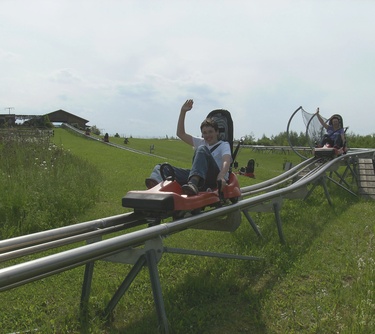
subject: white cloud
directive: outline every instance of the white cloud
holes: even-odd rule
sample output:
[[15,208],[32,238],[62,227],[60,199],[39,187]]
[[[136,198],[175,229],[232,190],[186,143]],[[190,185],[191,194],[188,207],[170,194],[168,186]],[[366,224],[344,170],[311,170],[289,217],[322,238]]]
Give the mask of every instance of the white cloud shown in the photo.
[[75,84],[81,82],[81,79],[70,69],[62,69],[55,71],[48,77],[50,77],[50,81],[54,83],[67,85],[70,84]]
[[372,92],[375,70],[372,64],[375,54],[375,34],[372,15],[375,5],[372,1],[273,0],[171,1],[62,0],[58,1],[30,0],[26,7],[21,0],[0,2],[0,34],[2,41],[0,48],[0,107],[15,106],[15,113],[49,112],[60,108],[81,116],[108,132],[144,137],[175,135],[175,125],[181,104],[189,97],[195,100],[194,108],[188,115],[186,127],[192,134],[198,134],[200,121],[212,109],[225,108],[231,111],[235,122],[235,137],[252,133],[257,137],[275,135],[285,130],[290,116],[300,105],[312,113],[318,105],[326,118],[335,113],[341,113],[350,131],[360,134],[375,133],[372,123],[364,121],[372,118],[375,99]]

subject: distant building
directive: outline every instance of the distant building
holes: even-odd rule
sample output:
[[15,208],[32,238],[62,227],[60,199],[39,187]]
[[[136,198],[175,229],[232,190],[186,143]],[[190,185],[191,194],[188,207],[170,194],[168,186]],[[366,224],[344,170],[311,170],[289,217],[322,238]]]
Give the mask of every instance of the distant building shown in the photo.
[[5,114],[0,114],[0,126],[8,126],[12,127],[16,125],[16,120],[23,120],[31,125],[35,126],[35,122],[39,119],[43,119],[43,117],[48,116],[49,121],[52,123],[67,123],[80,129],[85,129],[89,126],[85,126],[89,121],[85,119],[70,113],[61,109],[44,115],[27,115]]
[[14,114],[0,114],[0,125],[3,125],[14,126],[16,121],[16,115]]
[[78,128],[82,129],[86,129],[86,125],[89,121],[80,117],[70,113],[61,109],[52,112],[45,115],[46,117],[47,115],[51,123],[67,123]]

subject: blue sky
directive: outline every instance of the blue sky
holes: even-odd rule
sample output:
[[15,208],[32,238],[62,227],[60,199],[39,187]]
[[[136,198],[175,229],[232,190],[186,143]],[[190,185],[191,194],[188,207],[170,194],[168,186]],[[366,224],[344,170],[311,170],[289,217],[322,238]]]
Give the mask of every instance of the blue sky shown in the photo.
[[[194,107],[187,116],[186,130],[194,135],[199,135],[199,125],[208,112],[217,108],[229,109],[235,122],[235,138],[250,134],[259,139],[263,134],[270,136],[285,131],[291,114],[300,106],[312,113],[318,106],[324,118],[339,112],[350,132],[363,135],[375,133],[374,111],[375,101],[375,24],[373,18],[375,11],[375,0],[298,0],[214,0],[189,1],[167,0],[58,0],[0,0],[0,113],[8,113],[8,107],[14,107],[15,114],[42,114],[61,109],[85,118],[105,132],[136,137],[156,137],[175,136],[175,129],[180,107],[187,98],[194,98]],[[291,124],[292,130],[303,130],[302,124]]]

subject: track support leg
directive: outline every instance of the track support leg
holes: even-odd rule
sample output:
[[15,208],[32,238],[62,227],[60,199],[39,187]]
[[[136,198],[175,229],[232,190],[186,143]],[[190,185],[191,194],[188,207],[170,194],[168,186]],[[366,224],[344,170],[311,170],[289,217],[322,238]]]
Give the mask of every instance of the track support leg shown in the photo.
[[285,239],[282,228],[282,223],[280,213],[280,205],[278,202],[274,202],[273,204],[273,208],[278,231],[280,242],[283,244],[285,244]]
[[107,318],[113,310],[122,297],[126,292],[133,281],[138,274],[146,263],[146,260],[144,256],[141,256],[130,271],[120,286],[115,293],[105,309],[103,313],[103,317]]
[[162,333],[169,334],[169,325],[168,320],[166,314],[164,303],[158,271],[157,264],[157,259],[156,254],[154,249],[151,249],[146,252],[147,265],[149,270],[153,294],[159,321],[159,327]]
[[94,268],[94,262],[90,262],[86,264],[85,269],[84,278],[82,288],[80,304],[80,313],[81,319],[83,322],[87,318],[87,314],[89,299],[93,274]]
[[253,229],[257,235],[258,237],[263,238],[261,232],[258,227],[254,221],[251,217],[247,209],[242,210],[243,213]]

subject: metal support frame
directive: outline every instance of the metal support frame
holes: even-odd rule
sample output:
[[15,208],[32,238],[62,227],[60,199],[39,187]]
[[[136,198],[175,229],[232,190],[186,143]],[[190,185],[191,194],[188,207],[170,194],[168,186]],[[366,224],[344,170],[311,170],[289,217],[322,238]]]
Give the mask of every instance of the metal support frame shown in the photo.
[[328,201],[330,205],[333,205],[333,203],[329,193],[326,180],[327,178],[328,177],[324,176],[320,179],[320,184],[323,186],[324,192]]
[[[348,190],[349,185],[347,184],[345,180],[343,180],[343,181],[347,187],[344,186],[340,183],[342,182],[338,182],[331,177],[332,176],[327,176],[327,179],[335,184],[348,192],[352,195],[357,197],[357,194],[352,191],[349,188]],[[336,174],[339,176],[337,173]]]
[[[274,214],[280,241],[283,244],[285,244],[285,239],[282,228],[282,223],[280,213],[282,202],[282,198],[280,197],[275,199],[269,203],[263,203],[254,207],[252,207],[252,211],[257,212],[262,212],[273,211]],[[249,209],[245,207],[242,211],[248,221],[258,236],[259,237],[263,238],[263,237],[258,227],[252,218],[249,213]]]
[[282,225],[280,213],[281,206],[279,202],[274,202],[273,204],[273,208],[275,216],[276,223],[278,231],[280,242],[283,244],[285,244],[285,239],[282,228]]
[[242,211],[246,218],[257,235],[258,237],[263,238],[263,235],[262,235],[260,230],[259,230],[258,226],[254,221],[250,215],[248,211],[248,209],[243,209]]
[[[345,179],[350,171],[351,174],[355,179],[357,186],[358,184],[358,174],[355,170],[355,167],[353,168],[351,167],[350,162],[351,161],[347,161],[345,171],[344,171],[341,176],[337,171],[331,171],[328,177],[329,180],[335,184],[348,192],[353,195],[357,197],[357,194],[350,190],[350,186],[346,181]],[[332,178],[333,173],[339,178],[339,182],[338,182]],[[355,166],[358,165],[354,161]],[[342,185],[344,184],[345,186]]]
[[[335,174],[340,178],[340,181],[345,183],[348,187],[349,189],[349,186],[345,180],[346,177],[349,171],[350,173],[351,171],[351,175],[355,177],[354,178],[358,184],[358,172],[357,167],[358,169],[358,163],[357,159],[352,158],[348,161],[346,161],[346,167],[341,177],[335,170]],[[352,168],[351,164],[352,162],[353,166]]]
[[169,325],[168,320],[166,314],[164,302],[161,287],[157,264],[156,253],[154,249],[152,249],[148,251],[147,250],[146,255],[147,263],[149,271],[154,300],[158,316],[160,329],[162,329],[163,333],[169,333]]
[[[112,297],[102,314],[103,318],[108,318],[118,303],[127,291],[132,283],[144,266],[148,266],[153,295],[159,322],[159,326],[163,333],[169,333],[169,324],[166,315],[157,264],[161,257],[162,243],[161,237],[146,241],[144,248],[130,248],[108,257],[102,260],[113,262],[128,264],[133,264],[133,266],[125,278]],[[82,290],[80,308],[81,319],[84,321],[86,320],[88,306],[94,267],[94,262],[90,262],[86,264]],[[92,239],[89,243],[93,243]],[[100,241],[96,239],[95,241]]]
[[[315,189],[317,185],[321,185],[323,187],[325,195],[330,206],[334,204],[333,203],[328,190],[327,184],[327,180],[340,187],[354,196],[358,195],[350,189],[350,185],[345,181],[346,176],[347,178],[349,171],[358,184],[358,174],[355,170],[356,161],[352,160],[352,161],[348,160],[350,161],[346,161],[346,167],[343,173],[340,175],[337,170],[331,170],[328,175],[324,175],[314,183],[312,187],[303,199],[307,199]],[[339,182],[333,179],[333,174],[339,178]],[[355,164],[353,169],[351,163]]]
[[146,258],[142,255],[134,265],[122,283],[119,287],[106,307],[102,315],[106,318],[108,317],[120,300],[121,298],[126,292],[138,274],[146,263]]
[[332,205],[333,203],[328,190],[326,180],[326,176],[324,176],[314,183],[313,184],[312,188],[310,189],[304,198],[305,201],[312,193],[318,185],[321,185],[323,187],[325,195],[329,204]]
[[211,257],[213,257],[230,259],[249,260],[261,261],[265,259],[260,257],[250,256],[239,255],[220,253],[204,251],[194,250],[185,249],[169,247],[164,247],[164,252],[169,253],[200,256]]
[[[171,253],[222,258],[233,259],[262,261],[264,259],[260,257],[208,252],[207,251],[191,250],[177,248],[163,247],[163,240],[161,236],[146,241],[143,248],[129,248],[107,257],[101,260],[112,262],[127,264],[133,264],[133,266],[123,281],[115,292],[102,314],[104,318],[108,319],[118,303],[128,290],[130,286],[143,267],[147,266],[149,273],[151,286],[159,324],[159,330],[163,333],[169,334],[169,324],[166,313],[165,308],[157,265],[161,258],[163,253]],[[82,289],[80,308],[81,319],[85,322],[88,312],[89,298],[94,268],[94,262],[90,262],[86,264]],[[99,240],[95,239],[88,242],[91,243]]]
[[92,281],[94,268],[94,262],[90,262],[86,264],[85,269],[83,284],[82,285],[80,305],[80,313],[82,321],[86,321],[87,316],[87,312]]

